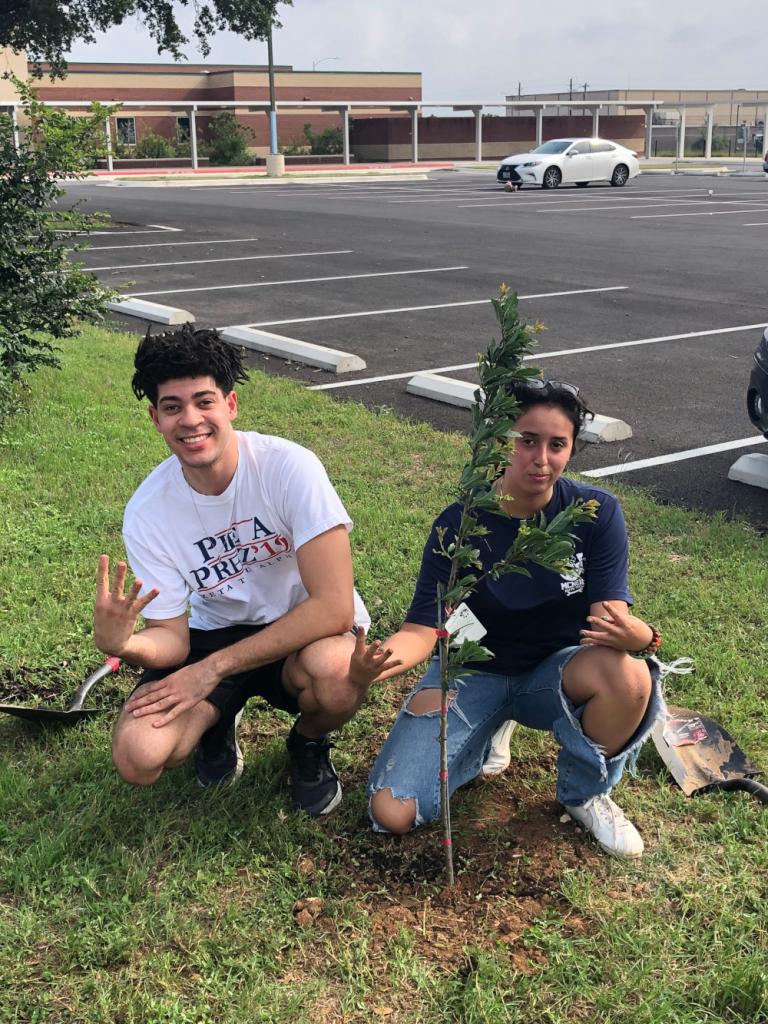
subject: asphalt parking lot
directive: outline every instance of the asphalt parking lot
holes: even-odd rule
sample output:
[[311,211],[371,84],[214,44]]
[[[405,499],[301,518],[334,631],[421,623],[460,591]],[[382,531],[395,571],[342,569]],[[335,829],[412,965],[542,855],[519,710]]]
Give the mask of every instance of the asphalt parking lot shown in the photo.
[[[367,370],[339,376],[254,353],[251,363],[269,372],[285,374],[337,398],[386,407],[445,429],[467,429],[470,413],[406,393],[407,380],[417,371],[441,369],[447,375],[473,381],[475,356],[496,332],[489,298],[504,280],[520,293],[522,313],[547,325],[534,361],[551,377],[578,383],[596,412],[626,420],[634,432],[628,441],[587,446],[573,468],[653,490],[661,500],[745,517],[762,529],[768,528],[768,492],[726,480],[728,467],[744,452],[768,452],[746,416],[745,400],[752,355],[768,317],[765,266],[768,237],[768,179],[749,177],[656,174],[640,176],[622,190],[600,185],[505,194],[490,171],[433,172],[423,180],[386,180],[203,184],[81,183],[71,193],[110,213],[120,226],[92,239],[93,247],[78,258],[119,291],[192,311],[199,325],[256,325],[280,334],[357,354],[367,362]],[[124,324],[142,332],[146,324],[125,320]]]

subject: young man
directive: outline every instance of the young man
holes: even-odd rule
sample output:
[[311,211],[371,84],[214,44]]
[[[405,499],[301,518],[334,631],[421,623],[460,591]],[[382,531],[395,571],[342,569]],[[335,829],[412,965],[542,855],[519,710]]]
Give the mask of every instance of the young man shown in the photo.
[[[137,349],[132,387],[137,398],[148,397],[150,418],[173,453],[144,480],[126,506],[122,533],[135,581],[126,589],[127,564],[119,561],[110,587],[108,556],[100,556],[94,622],[97,647],[145,670],[140,683],[122,710],[113,737],[113,759],[122,778],[136,785],[152,785],[166,768],[181,764],[193,751],[196,777],[203,787],[236,781],[243,767],[235,730],[246,699],[257,694],[278,708],[298,716],[287,739],[293,807],[314,815],[329,813],[341,800],[341,787],[331,761],[327,734],[354,716],[373,678],[389,664],[387,652],[363,642],[370,617],[354,587],[348,532],[352,524],[316,455],[288,440],[232,428],[238,409],[234,385],[247,379],[240,352],[224,343],[215,332],[185,326],[159,336],[146,336]],[[135,630],[140,614],[145,625]]]

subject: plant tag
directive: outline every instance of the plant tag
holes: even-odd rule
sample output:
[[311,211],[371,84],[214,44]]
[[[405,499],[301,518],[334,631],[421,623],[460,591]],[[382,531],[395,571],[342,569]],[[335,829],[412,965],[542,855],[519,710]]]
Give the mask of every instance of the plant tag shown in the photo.
[[461,603],[446,620],[445,627],[451,636],[451,643],[459,645],[466,640],[478,641],[486,635],[487,631],[465,603]]

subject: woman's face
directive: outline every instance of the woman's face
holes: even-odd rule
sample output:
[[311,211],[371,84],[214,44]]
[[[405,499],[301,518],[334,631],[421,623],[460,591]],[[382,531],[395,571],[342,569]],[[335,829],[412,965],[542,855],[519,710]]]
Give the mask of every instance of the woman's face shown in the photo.
[[528,515],[544,507],[550,500],[555,483],[564,471],[572,452],[574,427],[572,421],[559,406],[536,404],[523,413],[515,422],[515,430],[521,435],[515,439],[515,448],[502,478],[502,493],[513,497],[519,504],[519,514],[512,505],[508,510],[511,515]]

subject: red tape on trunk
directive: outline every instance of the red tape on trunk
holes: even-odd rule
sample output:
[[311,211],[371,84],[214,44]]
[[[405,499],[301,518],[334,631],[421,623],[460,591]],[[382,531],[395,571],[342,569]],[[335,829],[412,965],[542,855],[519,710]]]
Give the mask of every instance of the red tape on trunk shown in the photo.
[[444,838],[442,840],[442,845],[445,847],[452,847],[453,844],[452,839]]
[[450,634],[446,629],[436,629],[435,631],[437,638],[448,638]]

